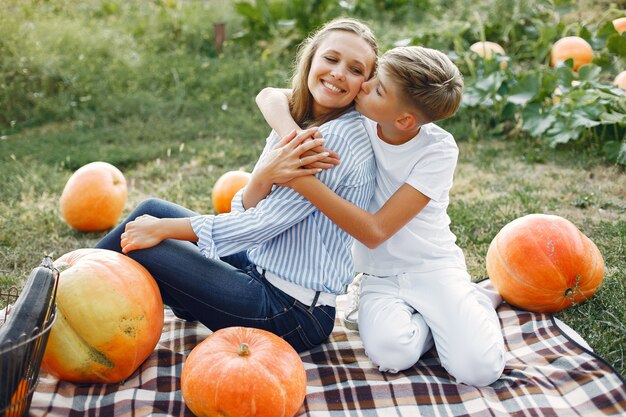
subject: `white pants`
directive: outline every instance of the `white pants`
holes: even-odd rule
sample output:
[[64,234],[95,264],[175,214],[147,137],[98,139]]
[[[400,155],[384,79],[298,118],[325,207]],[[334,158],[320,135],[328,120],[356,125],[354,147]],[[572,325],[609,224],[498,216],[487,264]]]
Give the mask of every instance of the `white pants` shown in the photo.
[[471,282],[469,274],[464,269],[451,268],[425,273],[404,273],[396,276],[378,277],[364,274],[358,314],[359,330],[367,356],[383,371],[397,372],[413,366],[425,352],[435,345],[443,367],[459,382],[476,386],[489,385],[500,377],[505,365],[505,347],[499,321],[495,308],[502,300],[497,292],[483,288]]

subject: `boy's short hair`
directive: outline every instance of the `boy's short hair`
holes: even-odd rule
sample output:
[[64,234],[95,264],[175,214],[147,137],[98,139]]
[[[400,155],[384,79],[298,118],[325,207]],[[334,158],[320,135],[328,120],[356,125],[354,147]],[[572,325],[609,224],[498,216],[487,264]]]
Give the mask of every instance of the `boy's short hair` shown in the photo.
[[393,80],[394,84],[400,93],[400,100],[409,106],[416,109],[431,122],[443,119],[452,116],[460,106],[463,90],[463,79],[459,70],[446,55],[439,51],[428,48],[416,46],[407,47],[396,47],[386,52],[382,57],[379,63],[379,68],[387,73]]

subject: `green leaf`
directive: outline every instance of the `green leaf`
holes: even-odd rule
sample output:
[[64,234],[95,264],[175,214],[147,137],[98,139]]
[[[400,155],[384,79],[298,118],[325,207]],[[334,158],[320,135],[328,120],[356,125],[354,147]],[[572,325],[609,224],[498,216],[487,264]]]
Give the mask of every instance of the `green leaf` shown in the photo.
[[[571,86],[572,82],[575,78],[575,76],[571,66],[559,66],[556,70],[556,76],[559,81],[559,85],[564,86],[568,88]],[[568,60],[572,62],[574,61]]]
[[597,35],[600,37],[606,37],[617,33],[617,32],[614,25],[613,25],[612,21],[609,20],[598,30]]
[[494,92],[498,90],[503,82],[503,78],[502,74],[498,72],[495,72],[484,78],[477,81],[474,85],[477,89],[487,92]]
[[580,132],[570,129],[561,122],[557,122],[547,133],[547,138],[551,147],[555,147],[559,144],[563,144],[576,139],[580,136]]
[[607,49],[612,53],[620,57],[626,57],[626,31],[621,35],[615,34],[608,37],[607,40]]
[[601,124],[601,122],[589,117],[587,113],[583,111],[574,111],[570,120],[570,127],[575,128],[582,127],[586,128],[590,128]]
[[543,135],[556,121],[556,117],[550,114],[541,114],[541,108],[539,104],[534,103],[525,107],[522,113],[523,122],[522,129],[530,134],[531,136],[536,137]]
[[626,126],[626,116],[624,113],[610,112],[605,112],[600,115],[600,119],[603,125],[604,124],[618,124],[622,126]]
[[580,67],[578,73],[580,81],[598,81],[600,76],[602,72],[602,67],[592,64],[587,64]]
[[509,90],[510,95],[507,99],[508,102],[519,105],[524,105],[537,96],[540,89],[541,81],[539,75],[534,73],[529,73],[519,78],[517,83]]
[[622,143],[615,141],[607,141],[603,146],[603,152],[606,158],[610,161],[626,166],[626,143]]

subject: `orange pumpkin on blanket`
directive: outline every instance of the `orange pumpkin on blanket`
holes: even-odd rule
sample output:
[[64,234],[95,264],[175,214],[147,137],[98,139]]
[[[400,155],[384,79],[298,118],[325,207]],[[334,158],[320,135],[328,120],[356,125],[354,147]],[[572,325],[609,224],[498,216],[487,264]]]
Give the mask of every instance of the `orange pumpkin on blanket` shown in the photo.
[[181,386],[183,398],[187,406],[196,416],[263,417],[292,417],[297,413],[303,403],[306,392],[306,374],[302,361],[297,353],[286,341],[275,335],[264,330],[242,327],[231,327],[216,331],[193,349],[184,364],[181,376]]
[[532,214],[517,219],[504,226],[492,241],[487,252],[486,265],[488,274],[494,286],[508,303],[533,312],[557,312],[575,303],[583,302],[594,294],[601,284],[604,273],[604,262],[601,254],[595,244],[569,221],[559,216],[540,214]]
[[56,301],[57,305],[57,316],[50,333],[42,363],[42,368],[59,379],[76,382],[91,382],[110,383],[119,382],[130,376],[153,351],[161,335],[164,318],[163,304],[158,287],[150,273],[141,265],[132,259],[117,252],[101,249],[80,249],[61,256],[54,264],[60,272]]

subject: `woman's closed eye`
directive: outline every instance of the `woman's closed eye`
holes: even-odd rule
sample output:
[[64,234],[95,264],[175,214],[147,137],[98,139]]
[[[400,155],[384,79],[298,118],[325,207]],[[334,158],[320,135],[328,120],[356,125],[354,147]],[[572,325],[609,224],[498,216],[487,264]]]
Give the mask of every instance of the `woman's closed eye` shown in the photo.
[[362,75],[363,74],[363,70],[361,68],[357,67],[352,67],[351,70],[354,74],[358,75]]

